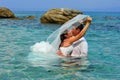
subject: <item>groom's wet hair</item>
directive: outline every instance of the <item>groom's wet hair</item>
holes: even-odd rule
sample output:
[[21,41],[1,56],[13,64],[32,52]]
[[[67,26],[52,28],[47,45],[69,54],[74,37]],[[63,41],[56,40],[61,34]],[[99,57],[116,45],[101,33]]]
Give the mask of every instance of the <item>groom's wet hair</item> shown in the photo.
[[76,23],[72,24],[72,26],[76,26],[76,29],[80,29],[81,32],[82,28],[83,30],[84,24],[79,22],[74,22]]
[[84,28],[84,24],[80,24],[80,25],[76,27],[76,29],[80,29],[80,31]]

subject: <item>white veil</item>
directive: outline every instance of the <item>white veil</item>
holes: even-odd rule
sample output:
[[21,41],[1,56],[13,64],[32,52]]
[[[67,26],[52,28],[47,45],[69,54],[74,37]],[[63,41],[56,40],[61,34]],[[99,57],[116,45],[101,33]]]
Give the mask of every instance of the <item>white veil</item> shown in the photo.
[[66,30],[72,28],[72,25],[77,22],[81,20],[85,21],[88,16],[89,15],[82,15],[80,14],[78,15],[64,24],[50,35],[47,39],[47,43],[48,42],[54,47],[55,51],[57,51],[61,42],[60,37],[61,34]]

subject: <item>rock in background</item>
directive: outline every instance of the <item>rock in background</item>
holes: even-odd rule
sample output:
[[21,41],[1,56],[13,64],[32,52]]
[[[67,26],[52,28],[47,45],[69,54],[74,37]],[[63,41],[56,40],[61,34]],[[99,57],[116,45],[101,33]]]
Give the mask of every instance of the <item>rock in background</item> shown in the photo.
[[36,17],[31,15],[29,16],[25,16],[27,17],[23,18],[16,17],[14,13],[9,9],[4,7],[0,7],[0,19],[6,19],[17,20],[21,20],[30,19],[34,19]]
[[40,18],[42,24],[43,23],[53,23],[62,24],[74,17],[79,14],[84,14],[78,10],[71,9],[63,8],[54,8],[56,9],[52,9],[47,12]]
[[0,18],[15,18],[15,16],[13,12],[9,9],[4,7],[0,7]]

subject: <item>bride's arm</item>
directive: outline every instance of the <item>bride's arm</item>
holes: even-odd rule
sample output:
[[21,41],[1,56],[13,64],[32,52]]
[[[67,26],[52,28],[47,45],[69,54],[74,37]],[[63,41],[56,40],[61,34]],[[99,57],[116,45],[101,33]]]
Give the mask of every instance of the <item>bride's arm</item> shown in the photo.
[[83,31],[79,31],[81,32],[77,34],[77,35],[73,37],[69,40],[71,44],[75,41],[76,41],[85,35],[86,32],[89,27],[90,23],[91,23],[92,19],[91,17],[88,17],[86,21],[86,23],[83,29],[81,30]]

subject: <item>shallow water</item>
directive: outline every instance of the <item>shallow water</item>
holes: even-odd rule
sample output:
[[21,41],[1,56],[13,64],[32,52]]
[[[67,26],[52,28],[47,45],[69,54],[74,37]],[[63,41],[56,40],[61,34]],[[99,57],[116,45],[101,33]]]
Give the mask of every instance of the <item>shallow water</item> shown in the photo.
[[[40,16],[45,13],[43,12],[16,12],[16,16],[22,17],[28,15],[32,15],[36,16],[36,18],[32,20],[12,20],[0,19],[0,79],[3,80],[53,80],[51,79],[58,80],[119,80],[120,78],[120,39],[120,13],[110,13],[99,12],[101,13],[95,12],[86,12],[85,14],[91,15],[93,17],[93,21],[91,25],[86,34],[85,38],[87,39],[89,46],[88,58],[86,59],[81,59],[76,61],[81,65],[77,65],[73,63],[67,63],[73,59],[61,59],[57,57],[53,56],[44,54],[43,55],[36,53],[36,55],[29,55],[32,53],[30,47],[34,45],[36,43],[41,41],[45,41],[50,34],[62,25],[52,24],[41,24],[39,20]],[[45,55],[47,56],[42,56]]]

